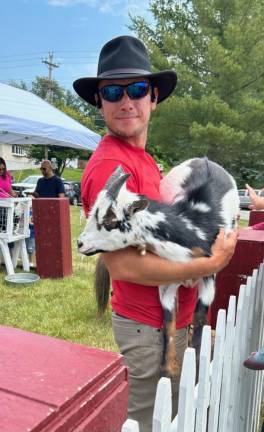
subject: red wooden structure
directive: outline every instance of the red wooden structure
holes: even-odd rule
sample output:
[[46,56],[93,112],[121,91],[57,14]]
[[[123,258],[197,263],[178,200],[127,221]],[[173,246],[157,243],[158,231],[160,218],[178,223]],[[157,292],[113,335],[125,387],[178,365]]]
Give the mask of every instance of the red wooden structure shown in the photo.
[[70,222],[69,202],[68,198],[41,198],[41,199],[32,199],[36,247],[36,262],[38,275],[42,278],[59,278],[71,275],[72,271],[71,235]]
[[128,394],[127,368],[123,365],[122,356],[118,354],[88,347],[49,337],[39,335],[8,327],[0,327],[0,432],[119,432],[126,418]]
[[249,226],[260,223],[260,222],[264,222],[264,210],[254,210],[250,212],[249,219]]
[[264,258],[264,231],[260,231],[248,229],[242,229],[240,232],[234,255],[227,267],[217,274],[216,281],[216,294],[215,299],[209,311],[209,318],[212,328],[215,328],[218,309],[227,309],[228,307],[229,296],[234,295],[238,296],[240,285],[246,282],[247,276],[252,275],[252,271],[257,268]]

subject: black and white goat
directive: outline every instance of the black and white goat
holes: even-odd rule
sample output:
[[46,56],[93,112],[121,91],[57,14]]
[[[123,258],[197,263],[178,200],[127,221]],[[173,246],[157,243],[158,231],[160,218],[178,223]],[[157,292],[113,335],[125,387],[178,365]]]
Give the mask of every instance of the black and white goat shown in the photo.
[[[119,165],[109,179],[104,189],[100,192],[92,209],[85,228],[78,240],[78,250],[85,255],[90,255],[101,252],[108,252],[131,246],[138,247],[144,254],[144,249],[148,249],[160,256],[173,261],[184,262],[194,259],[197,255],[204,256],[209,256],[211,252],[211,247],[221,227],[225,229],[226,235],[236,226],[236,222],[239,212],[239,199],[235,179],[220,166],[206,158],[193,158],[173,168],[161,182],[160,189],[164,202],[160,203],[149,199],[145,196],[129,192],[125,187],[125,183],[130,174],[126,174]],[[165,346],[164,353],[164,360],[166,371],[171,375],[177,374],[177,364],[175,358],[174,344],[172,340],[175,330],[175,318],[177,306],[177,290],[183,281],[178,281],[173,284],[159,287],[160,299],[164,313]],[[198,302],[196,307],[194,323],[198,322],[198,326],[194,330],[194,345],[198,348],[201,340],[202,327],[206,321],[206,315],[209,305],[213,302],[215,292],[214,275],[195,282],[198,287]],[[189,287],[194,284],[190,280]]]

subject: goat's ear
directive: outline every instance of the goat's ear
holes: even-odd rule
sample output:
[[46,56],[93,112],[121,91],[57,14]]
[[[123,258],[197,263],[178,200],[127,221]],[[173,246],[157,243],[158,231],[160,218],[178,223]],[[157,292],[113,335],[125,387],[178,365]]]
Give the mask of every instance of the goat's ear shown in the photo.
[[136,213],[136,212],[141,211],[147,208],[149,204],[149,200],[145,197],[135,201],[127,207],[127,213],[131,216]]

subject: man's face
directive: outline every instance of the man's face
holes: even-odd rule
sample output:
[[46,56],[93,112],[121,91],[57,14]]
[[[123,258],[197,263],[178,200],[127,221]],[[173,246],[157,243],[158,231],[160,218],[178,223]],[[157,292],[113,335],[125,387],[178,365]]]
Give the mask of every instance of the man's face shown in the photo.
[[53,173],[52,169],[50,165],[46,163],[42,163],[41,166],[40,170],[41,170],[43,176],[47,178],[51,176]]
[[[156,102],[151,102],[150,90],[147,95],[140,99],[130,99],[126,92],[124,94],[121,100],[116,102],[110,102],[105,100],[100,96],[102,104],[101,112],[104,118],[106,124],[110,132],[117,136],[127,139],[138,140],[146,140],[149,120],[151,112],[156,108]],[[142,82],[144,79],[132,79],[108,80],[102,80],[99,85],[99,89],[107,85],[114,84],[127,85],[136,82]]]

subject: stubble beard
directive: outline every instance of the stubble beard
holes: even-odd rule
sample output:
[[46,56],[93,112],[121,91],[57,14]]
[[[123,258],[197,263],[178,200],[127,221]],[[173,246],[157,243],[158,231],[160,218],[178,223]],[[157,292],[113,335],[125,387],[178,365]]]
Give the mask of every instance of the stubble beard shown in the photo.
[[135,129],[131,132],[130,133],[128,132],[124,129],[112,128],[108,126],[108,130],[110,134],[116,136],[120,138],[128,139],[132,139],[134,138],[136,139],[142,135],[143,136],[144,134],[147,138],[147,131],[145,131],[145,127],[143,126],[139,127]]

